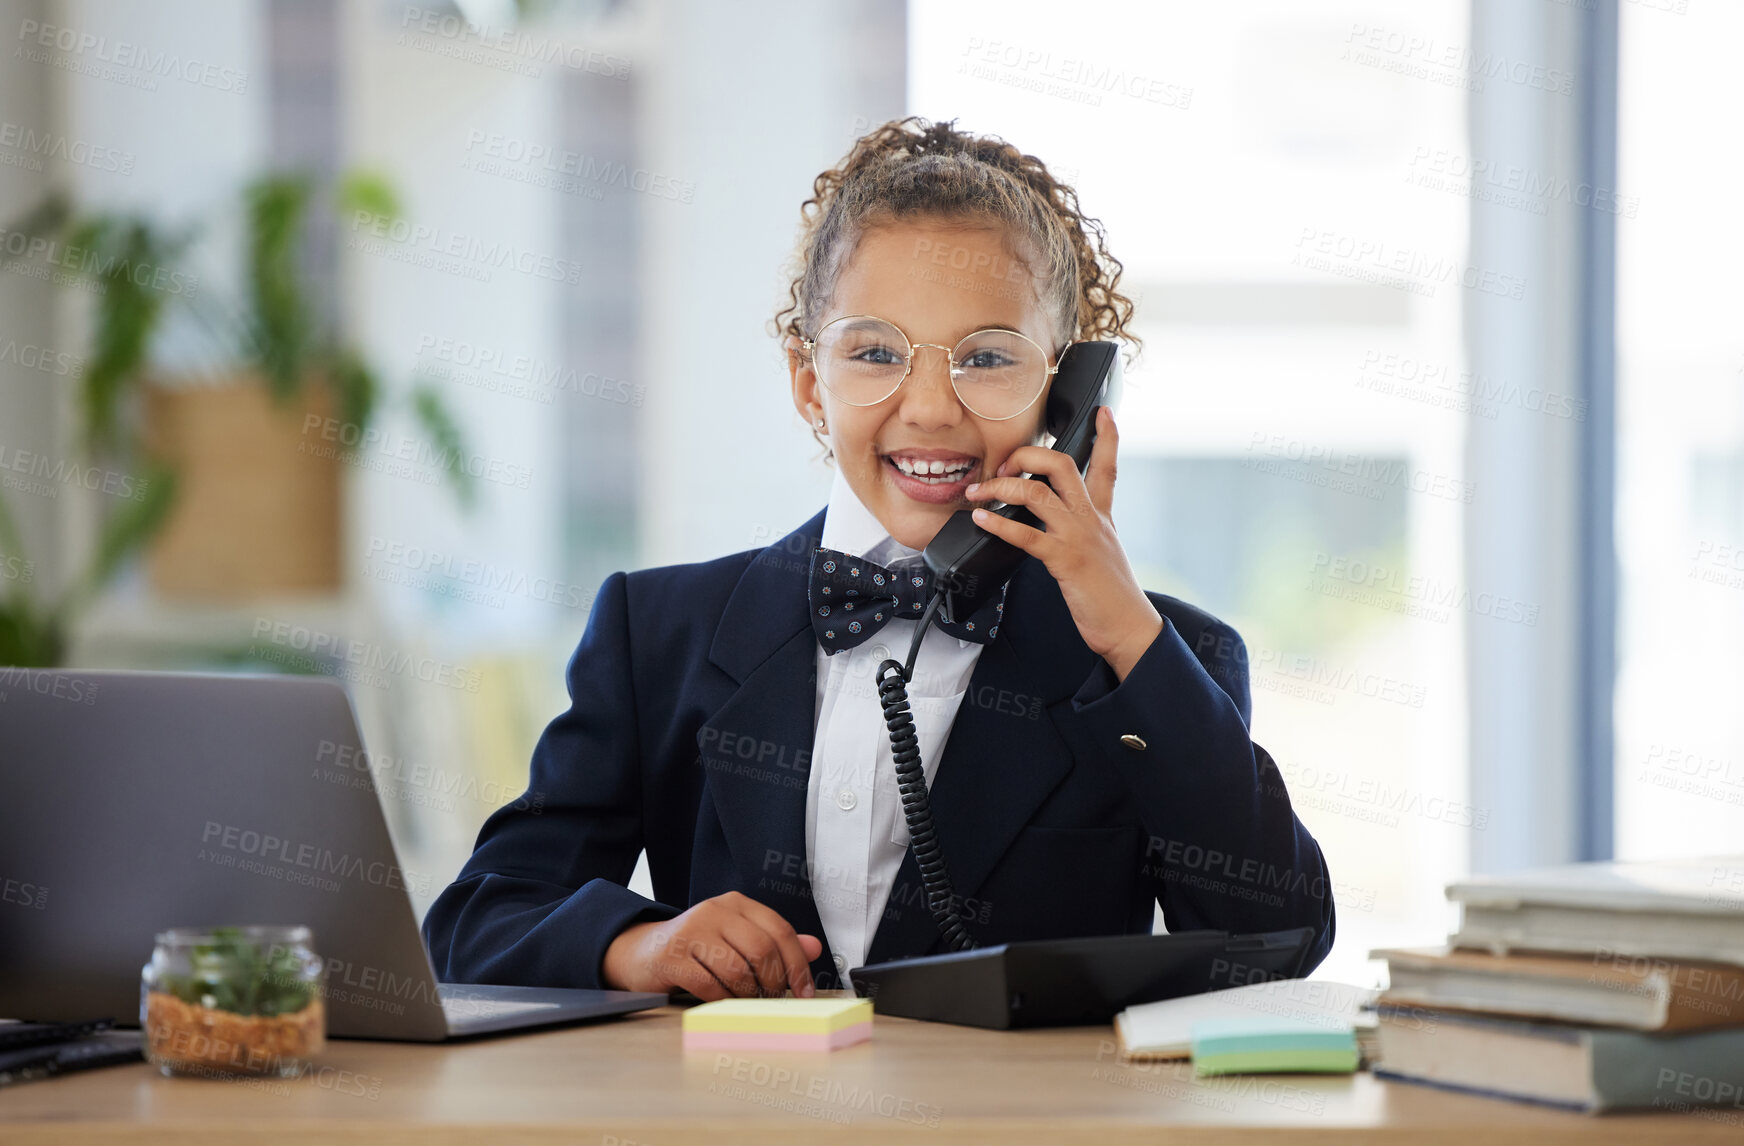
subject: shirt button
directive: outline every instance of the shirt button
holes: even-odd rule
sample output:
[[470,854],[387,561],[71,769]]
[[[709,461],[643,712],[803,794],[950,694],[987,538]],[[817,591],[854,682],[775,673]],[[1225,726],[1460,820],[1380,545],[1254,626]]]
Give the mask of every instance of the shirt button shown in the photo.
[[847,967],[845,957],[838,954],[832,957],[833,961],[838,973],[845,973]]
[[855,808],[857,804],[857,798],[854,792],[850,790],[844,789],[838,793],[837,800],[838,806],[845,811],[849,811]]
[[869,650],[872,658],[875,663],[880,663],[884,660],[890,658],[890,651],[888,647],[882,644],[874,644]]

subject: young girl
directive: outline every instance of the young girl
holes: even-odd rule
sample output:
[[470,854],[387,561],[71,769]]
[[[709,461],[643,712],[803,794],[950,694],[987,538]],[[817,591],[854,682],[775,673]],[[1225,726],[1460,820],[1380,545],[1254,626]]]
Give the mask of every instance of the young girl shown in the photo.
[[[1196,608],[1138,585],[1111,521],[1118,432],[1104,407],[1087,473],[1040,443],[1050,374],[1071,341],[1123,338],[1132,313],[1100,226],[1040,161],[1001,141],[911,117],[874,130],[813,184],[789,304],[779,316],[795,405],[835,460],[828,506],[776,544],[706,562],[615,574],[605,580],[567,674],[572,706],[547,727],[532,758],[529,800],[494,813],[465,868],[429,910],[423,932],[443,981],[689,991],[705,999],[843,987],[853,966],[945,950],[909,842],[873,672],[884,658],[903,659],[932,586],[918,555],[953,512],[990,501],[1027,505],[1046,531],[981,512],[978,523],[1026,553],[1003,593],[968,618],[936,619],[921,645],[908,688],[940,846],[962,923],[975,943],[1149,932],[1159,902],[1170,931],[1315,928],[1311,967],[1333,943],[1334,907],[1321,850],[1294,815],[1276,764],[1247,734],[1250,706],[1245,645],[1231,628]],[[655,899],[625,887],[645,849]]]

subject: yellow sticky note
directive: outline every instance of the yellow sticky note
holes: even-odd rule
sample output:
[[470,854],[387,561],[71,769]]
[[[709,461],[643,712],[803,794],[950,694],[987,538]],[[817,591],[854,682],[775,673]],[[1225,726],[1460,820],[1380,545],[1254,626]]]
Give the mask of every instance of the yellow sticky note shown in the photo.
[[780,1034],[829,1034],[873,1019],[873,1009],[870,999],[847,998],[777,999],[735,998],[701,1004],[684,1011],[681,1024],[685,1032],[721,1031]]

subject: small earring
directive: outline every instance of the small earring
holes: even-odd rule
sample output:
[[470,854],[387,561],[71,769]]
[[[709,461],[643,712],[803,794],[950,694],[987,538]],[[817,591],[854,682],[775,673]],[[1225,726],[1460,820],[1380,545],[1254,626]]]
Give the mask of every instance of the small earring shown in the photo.
[[822,429],[825,425],[825,420],[820,417],[815,422],[815,427]]

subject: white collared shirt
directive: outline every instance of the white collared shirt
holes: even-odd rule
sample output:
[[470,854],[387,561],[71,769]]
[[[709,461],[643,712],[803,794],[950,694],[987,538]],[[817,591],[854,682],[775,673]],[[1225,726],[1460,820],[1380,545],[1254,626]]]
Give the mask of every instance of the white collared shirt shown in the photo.
[[[807,795],[806,840],[814,899],[839,972],[863,965],[907,849],[908,835],[896,782],[892,752],[875,685],[875,668],[887,657],[904,663],[918,621],[894,618],[857,647],[829,655],[817,647],[816,721]],[[924,770],[930,789],[951,727],[983,645],[950,636],[934,626],[922,642],[908,690]],[[838,468],[833,481],[820,544],[888,566],[920,552],[896,541],[857,497]],[[927,910],[919,900],[904,910]]]

